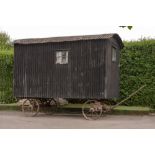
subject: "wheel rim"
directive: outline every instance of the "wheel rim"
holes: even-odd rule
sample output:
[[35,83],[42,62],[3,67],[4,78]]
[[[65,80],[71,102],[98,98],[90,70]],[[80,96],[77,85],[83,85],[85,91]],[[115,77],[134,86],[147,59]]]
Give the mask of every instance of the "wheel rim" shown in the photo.
[[94,100],[90,100],[86,102],[85,102],[82,107],[82,113],[85,119],[90,120],[95,120],[100,118],[102,114],[102,106],[100,102]]
[[36,116],[39,112],[39,101],[32,99],[28,100],[30,99],[28,99],[24,101],[22,105],[22,111],[24,112],[25,116]]

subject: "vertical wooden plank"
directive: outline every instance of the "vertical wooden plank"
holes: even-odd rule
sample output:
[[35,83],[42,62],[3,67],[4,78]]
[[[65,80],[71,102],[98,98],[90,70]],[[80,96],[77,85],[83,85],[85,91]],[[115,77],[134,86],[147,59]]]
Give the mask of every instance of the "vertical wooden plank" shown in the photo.
[[[50,43],[41,44],[25,45],[20,45],[15,47],[16,56],[15,57],[15,61],[14,86],[14,94],[18,97],[28,97],[51,98],[55,97],[70,98],[104,98],[108,98],[109,92],[111,88],[110,84],[111,70],[110,57],[111,59],[110,48],[110,43],[107,41],[99,39],[99,40],[74,41],[72,42]],[[67,65],[58,65],[55,63],[56,55],[56,51],[61,49],[65,50],[70,49],[69,54],[69,61]],[[114,90],[117,91],[118,87]],[[115,71],[118,72],[118,70]]]

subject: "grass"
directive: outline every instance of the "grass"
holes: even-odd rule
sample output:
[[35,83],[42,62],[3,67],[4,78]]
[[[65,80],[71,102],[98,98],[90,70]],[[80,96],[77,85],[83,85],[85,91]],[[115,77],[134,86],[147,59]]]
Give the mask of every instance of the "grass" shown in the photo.
[[15,103],[11,104],[0,104],[0,111],[9,110],[15,110],[16,111],[22,109]]
[[[117,110],[121,110],[134,111],[138,111],[136,110],[141,111],[147,111],[151,109],[148,107],[134,106],[119,106],[113,109]],[[73,108],[77,109],[78,108],[82,108],[82,104],[68,104],[61,107],[66,108]]]
[[[149,107],[133,106],[117,106],[119,107],[114,108],[111,113],[112,114],[148,114],[152,111],[153,113],[153,109],[150,109]],[[67,110],[67,109],[71,111],[73,111],[80,110],[81,112],[82,104],[70,104],[62,106],[62,108]]]
[[149,114],[150,112],[154,112],[154,110],[149,107],[134,106],[119,106],[115,108],[112,112],[114,114],[134,114],[132,115],[137,114],[141,114],[139,115],[144,114]]
[[121,110],[134,111],[148,111],[151,109],[148,107],[134,106],[119,106],[114,109],[116,110]]
[[62,106],[63,108],[67,108],[80,109],[82,108],[82,104],[67,104]]
[[[119,106],[114,109],[113,110],[111,113],[112,114],[137,114],[135,115],[139,114],[137,115],[142,114],[149,114],[150,112],[154,112],[154,110],[149,108],[149,107],[133,106]],[[81,112],[82,104],[67,104],[69,105],[65,105],[61,106],[61,111],[70,112]],[[15,103],[13,104],[0,104],[0,110],[19,110],[17,111],[21,110],[21,107]]]

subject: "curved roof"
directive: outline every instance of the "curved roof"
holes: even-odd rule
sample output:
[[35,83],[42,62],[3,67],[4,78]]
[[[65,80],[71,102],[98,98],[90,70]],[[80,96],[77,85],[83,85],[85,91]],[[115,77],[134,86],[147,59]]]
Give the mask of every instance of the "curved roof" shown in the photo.
[[62,42],[75,41],[88,40],[92,40],[107,39],[113,38],[117,40],[121,48],[125,47],[124,46],[124,45],[119,35],[115,33],[110,33],[112,34],[107,34],[91,35],[76,36],[72,36],[58,37],[44,38],[40,38],[26,39],[16,40],[15,39],[14,44],[36,44],[43,43],[58,42]]

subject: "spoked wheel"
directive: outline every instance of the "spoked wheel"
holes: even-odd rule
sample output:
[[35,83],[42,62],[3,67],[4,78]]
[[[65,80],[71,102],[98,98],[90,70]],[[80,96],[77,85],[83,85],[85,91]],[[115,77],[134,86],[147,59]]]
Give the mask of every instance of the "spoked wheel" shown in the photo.
[[34,99],[28,99],[24,101],[22,105],[22,111],[24,112],[25,116],[33,117],[37,115],[39,112],[40,107],[39,102],[38,100]]
[[82,109],[82,113],[85,119],[90,120],[95,120],[100,118],[102,114],[102,106],[100,102],[98,101],[93,100],[90,100],[86,101],[83,105]]

